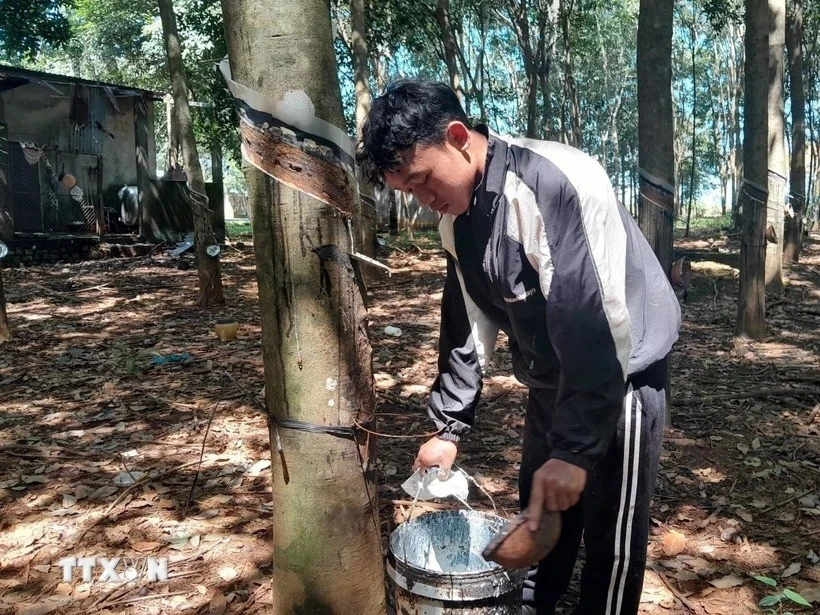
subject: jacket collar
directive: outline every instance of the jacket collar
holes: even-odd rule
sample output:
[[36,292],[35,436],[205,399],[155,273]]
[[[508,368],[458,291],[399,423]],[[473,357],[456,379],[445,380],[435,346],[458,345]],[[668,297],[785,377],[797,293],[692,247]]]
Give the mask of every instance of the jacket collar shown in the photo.
[[487,153],[483,175],[474,190],[474,203],[481,203],[488,214],[494,213],[499,198],[503,191],[508,164],[507,159],[508,147],[506,141],[484,124],[478,124],[474,128],[488,139]]

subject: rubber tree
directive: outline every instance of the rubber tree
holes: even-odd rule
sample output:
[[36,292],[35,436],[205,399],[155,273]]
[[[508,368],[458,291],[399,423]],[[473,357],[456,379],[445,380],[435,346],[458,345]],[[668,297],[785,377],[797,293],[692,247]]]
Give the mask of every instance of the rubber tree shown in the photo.
[[0,271],[0,343],[11,340],[11,330],[7,316],[3,282],[2,277],[2,271]]
[[460,77],[458,67],[458,52],[451,22],[450,0],[437,0],[435,10],[435,18],[440,30],[441,41],[444,49],[444,57],[449,79],[449,85],[457,95],[463,107],[465,104],[465,96]]
[[765,319],[765,294],[766,220],[767,216],[769,141],[768,106],[769,90],[760,86],[769,83],[769,4],[760,0],[745,0],[745,59],[743,163],[744,177],[739,189],[741,232],[739,295],[735,333],[740,336],[761,340],[766,334]]
[[[261,315],[266,398],[272,437],[285,418],[315,425],[351,427],[356,419],[363,425],[373,416],[375,401],[372,373],[372,353],[366,326],[366,312],[350,260],[345,216],[339,210],[353,212],[353,203],[325,203],[280,182],[249,164],[245,178],[254,215],[254,240]],[[375,480],[373,439],[351,439],[299,429],[279,427],[284,462],[272,459],[273,589],[272,613],[348,614],[353,613],[382,614],[386,608]],[[309,102],[318,118],[342,128],[344,123],[327,0],[222,0],[224,25],[233,80],[276,102],[287,94]],[[248,127],[242,124],[243,142],[248,153]]]
[[637,53],[638,91],[639,191],[639,225],[667,274],[670,274],[672,264],[675,178],[674,132],[671,81],[672,26],[673,22],[673,0],[640,0]]
[[[354,72],[357,139],[361,136],[362,125],[370,110],[372,96],[370,86],[369,56],[367,30],[367,0],[350,0],[351,36],[352,59]],[[359,184],[363,198],[359,202],[359,209],[356,221],[357,238],[362,252],[374,258],[376,250],[377,217],[375,207],[375,188],[360,179]],[[378,272],[371,268],[367,270],[368,279],[378,279]]]
[[182,148],[184,165],[187,177],[194,222],[196,251],[199,285],[197,304],[203,307],[225,304],[221,276],[219,256],[210,256],[206,251],[208,246],[216,243],[211,223],[211,212],[205,190],[205,184],[196,144],[188,97],[188,88],[184,70],[181,47],[172,0],[159,0],[159,7],[172,90],[175,117]]
[[[8,148],[7,127],[5,121],[5,108],[2,95],[0,95],[0,243],[14,238],[14,234],[11,219],[6,211],[10,208],[8,171]],[[2,260],[0,257],[0,343],[11,339],[11,330],[7,316],[2,273]]]
[[770,24],[769,28],[768,51],[769,72],[768,79],[768,191],[765,271],[766,291],[776,294],[782,293],[784,288],[783,283],[782,264],[784,236],[784,208],[786,196],[787,169],[785,147],[784,86],[785,54],[785,31],[786,13],[785,0],[768,0]]
[[790,199],[792,215],[786,218],[784,233],[784,263],[798,262],[801,248],[802,234],[802,217],[804,212],[806,199],[806,109],[803,67],[803,0],[792,0],[792,7],[787,19],[786,41],[788,54],[788,66],[790,86],[791,128],[790,187]]

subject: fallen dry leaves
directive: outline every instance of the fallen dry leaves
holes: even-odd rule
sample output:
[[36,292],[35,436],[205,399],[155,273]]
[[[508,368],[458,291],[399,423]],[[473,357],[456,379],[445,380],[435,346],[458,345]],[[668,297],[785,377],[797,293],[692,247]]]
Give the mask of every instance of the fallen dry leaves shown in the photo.
[[[0,448],[5,463],[0,468],[0,613],[245,613],[266,612],[270,607],[270,510],[268,492],[270,454],[265,420],[220,373],[228,370],[252,393],[263,386],[258,310],[252,252],[227,251],[223,260],[228,308],[211,312],[194,309],[196,271],[180,271],[164,256],[3,271],[15,339],[0,354]],[[805,392],[820,383],[820,251],[815,237],[802,264],[793,269],[786,295],[769,303],[771,338],[763,342],[733,344],[735,278],[731,266],[697,262],[680,341],[673,356],[673,393],[686,403],[674,407],[652,512],[653,526],[642,613],[754,613],[766,589],[750,575],[765,574],[814,601],[820,601],[817,538],[820,527],[820,417],[814,409],[820,399]],[[390,415],[378,424],[391,433],[426,433],[433,428],[424,413],[427,391],[434,377],[443,259],[435,247],[420,242],[421,249],[389,255],[397,275],[374,283],[369,317],[379,411]],[[517,474],[526,390],[511,377],[504,341],[499,341],[496,366],[488,373],[477,429],[462,443],[459,462],[485,490],[473,489],[470,500],[477,508],[511,514],[517,510]],[[171,579],[162,585],[64,583],[58,560],[66,554],[127,557],[168,556]],[[382,440],[379,454],[381,511],[384,536],[411,511],[398,485],[408,476],[419,440]],[[239,340],[223,345],[212,332],[214,321],[228,315],[240,322]],[[180,363],[152,364],[150,358],[186,352],[191,356]],[[208,420],[219,400],[200,466],[199,453]],[[182,516],[196,471],[200,473],[189,511]],[[402,329],[399,337],[383,333],[388,325]],[[426,502],[414,514],[442,505]]]

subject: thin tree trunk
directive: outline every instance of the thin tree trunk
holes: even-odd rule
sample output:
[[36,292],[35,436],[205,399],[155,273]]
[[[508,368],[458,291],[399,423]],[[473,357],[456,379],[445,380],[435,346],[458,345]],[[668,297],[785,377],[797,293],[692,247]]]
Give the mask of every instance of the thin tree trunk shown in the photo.
[[695,0],[692,0],[692,21],[690,34],[691,38],[690,45],[691,55],[693,100],[692,113],[692,144],[689,195],[689,200],[687,212],[686,224],[684,236],[689,238],[691,218],[694,200],[695,188],[695,180],[697,161],[697,88],[696,61],[696,44],[697,38],[695,26],[696,16],[696,7]]
[[178,33],[172,0],[158,0],[174,101],[174,111],[179,129],[185,168],[187,175],[195,229],[195,245],[199,282],[198,305],[203,307],[225,304],[218,256],[212,257],[206,251],[208,246],[216,243],[211,221],[211,211],[208,205],[203,174],[197,150],[188,98],[188,91],[182,57],[181,45]]
[[[740,231],[739,199],[743,175],[743,157],[741,153],[741,103],[744,93],[744,78],[740,69],[745,61],[738,58],[738,49],[734,42],[739,36],[736,28],[731,22],[728,26],[730,47],[729,74],[732,85],[731,128],[731,154],[733,178],[732,182],[733,190],[732,213],[732,228],[736,231]],[[743,47],[743,54],[745,57],[745,47]]]
[[[511,27],[515,33],[521,51],[526,80],[525,102],[526,110],[526,137],[531,138],[537,138],[537,99],[539,79],[536,48],[534,48],[530,34],[530,23],[526,0],[508,0],[507,7]],[[511,77],[514,91],[520,91],[516,84],[518,80],[518,70],[511,70]],[[540,34],[543,35],[543,26],[540,30]]]
[[[12,227],[7,228],[8,223],[11,219],[7,213],[10,208],[9,188],[8,155],[9,148],[8,141],[8,132],[5,120],[5,108],[2,94],[0,94],[0,243],[15,236]],[[11,340],[11,329],[8,320],[2,275],[2,257],[0,257],[0,343]]]
[[[809,225],[810,230],[815,230],[818,217],[820,214],[820,205],[815,198],[816,186],[815,177],[818,164],[816,131],[815,127],[814,100],[816,93],[815,87],[816,83],[815,76],[815,72],[813,69],[808,71],[808,89],[807,120],[809,135],[810,152],[809,157],[809,169],[807,181],[807,202],[814,202],[812,221]],[[807,62],[805,66],[811,66],[811,62]]]
[[766,291],[775,294],[780,294],[784,291],[782,269],[784,224],[784,209],[786,194],[787,173],[784,141],[785,133],[784,102],[785,0],[768,0],[770,17],[769,48],[768,112],[769,136],[768,170],[767,235],[765,266]]
[[6,311],[6,303],[2,275],[2,271],[0,268],[0,343],[5,342],[10,340],[12,334]]
[[[350,0],[352,58],[354,71],[357,137],[361,138],[361,130],[371,106],[371,93],[369,79],[367,24],[367,0]],[[359,199],[355,225],[357,248],[364,254],[373,258],[376,253],[376,241],[377,221],[375,212],[369,203],[375,202],[374,186],[360,179],[359,183],[363,198]],[[366,268],[365,277],[368,281],[380,278],[380,272],[372,268]]]
[[802,40],[803,36],[803,0],[793,0],[792,9],[787,21],[786,40],[788,54],[792,127],[792,141],[790,171],[790,190],[791,214],[786,220],[785,229],[784,262],[790,264],[799,261],[802,238],[802,218],[806,200],[805,137],[806,128],[805,117],[805,92],[804,88]]
[[564,48],[564,93],[565,101],[568,106],[569,126],[569,131],[566,136],[568,144],[578,147],[582,147],[582,136],[580,122],[580,109],[574,72],[574,65],[572,53],[572,47],[569,28],[570,15],[572,10],[573,0],[561,0],[560,5],[560,17]]
[[613,122],[612,130],[613,138],[613,163],[614,167],[613,172],[613,176],[615,183],[615,193],[618,194],[618,184],[621,179],[621,146],[617,126],[617,122]]
[[389,233],[391,235],[396,237],[399,233],[399,204],[394,190],[388,188]]
[[450,19],[450,5],[449,0],[438,0],[435,12],[435,17],[440,29],[440,34],[444,50],[446,64],[450,81],[450,86],[457,95],[463,107],[465,107],[465,96],[458,70],[456,45]]
[[550,73],[553,65],[558,31],[558,7],[561,0],[551,0],[545,5],[548,12],[548,36],[542,37],[543,43],[543,55],[539,72],[543,112],[542,131],[544,139],[556,139],[556,131],[554,122],[550,82]]
[[639,224],[666,273],[670,275],[673,249],[672,243],[674,214],[675,167],[671,75],[673,0],[640,0],[637,59],[638,73],[638,124],[639,142],[638,165],[641,171],[638,180]]
[[735,334],[761,340],[766,335],[765,318],[765,237],[766,221],[768,142],[768,91],[760,86],[769,82],[769,8],[767,3],[756,0],[745,0],[746,45],[745,74],[743,160],[744,181],[739,189],[742,209],[741,227],[740,279],[737,318]]
[[[275,180],[251,166],[246,173],[249,196],[255,212],[254,239],[260,304],[267,404],[272,440],[276,440],[273,420],[292,419],[316,425],[349,427],[370,422],[375,408],[372,369],[372,353],[367,332],[367,315],[348,255],[350,248],[345,221],[337,209]],[[272,465],[273,555],[271,612],[340,615],[351,613],[385,614],[386,606],[376,490],[374,439],[359,437],[351,439],[297,429],[279,428],[287,468],[275,457]],[[234,80],[277,102],[287,91],[298,90],[311,100],[319,118],[342,128],[344,124],[327,0],[222,0],[222,5],[228,51]],[[337,203],[339,208],[349,211],[353,203]]]
[[[718,158],[718,171],[721,188],[721,214],[725,217],[728,205],[728,193],[730,169],[730,149],[729,144],[730,134],[728,116],[729,97],[722,79],[716,79],[713,74],[711,79],[707,77],[708,81],[709,95],[712,111],[712,119],[711,123],[713,146]],[[712,46],[715,70],[718,75],[726,72],[723,64],[717,39],[713,39]]]
[[[640,214],[638,187],[638,183],[636,166],[634,164],[630,170],[631,212],[634,218],[638,219]],[[634,161],[634,148],[632,151]]]
[[409,202],[410,200],[406,193],[402,193],[400,198],[401,206],[401,217],[404,224],[404,228],[408,236],[411,241],[414,237],[413,232],[413,222],[409,210]]
[[351,24],[352,52],[355,88],[357,137],[361,138],[361,127],[370,110],[371,102],[371,92],[369,82],[367,29],[366,16],[366,0],[350,0]]

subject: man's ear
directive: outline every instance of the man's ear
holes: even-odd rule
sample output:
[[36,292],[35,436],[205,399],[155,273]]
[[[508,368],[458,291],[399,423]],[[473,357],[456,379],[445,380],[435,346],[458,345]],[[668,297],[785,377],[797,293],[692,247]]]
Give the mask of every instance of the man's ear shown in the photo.
[[452,146],[461,151],[466,151],[470,143],[471,137],[469,128],[462,122],[456,120],[449,123],[446,129],[446,136],[447,140]]

